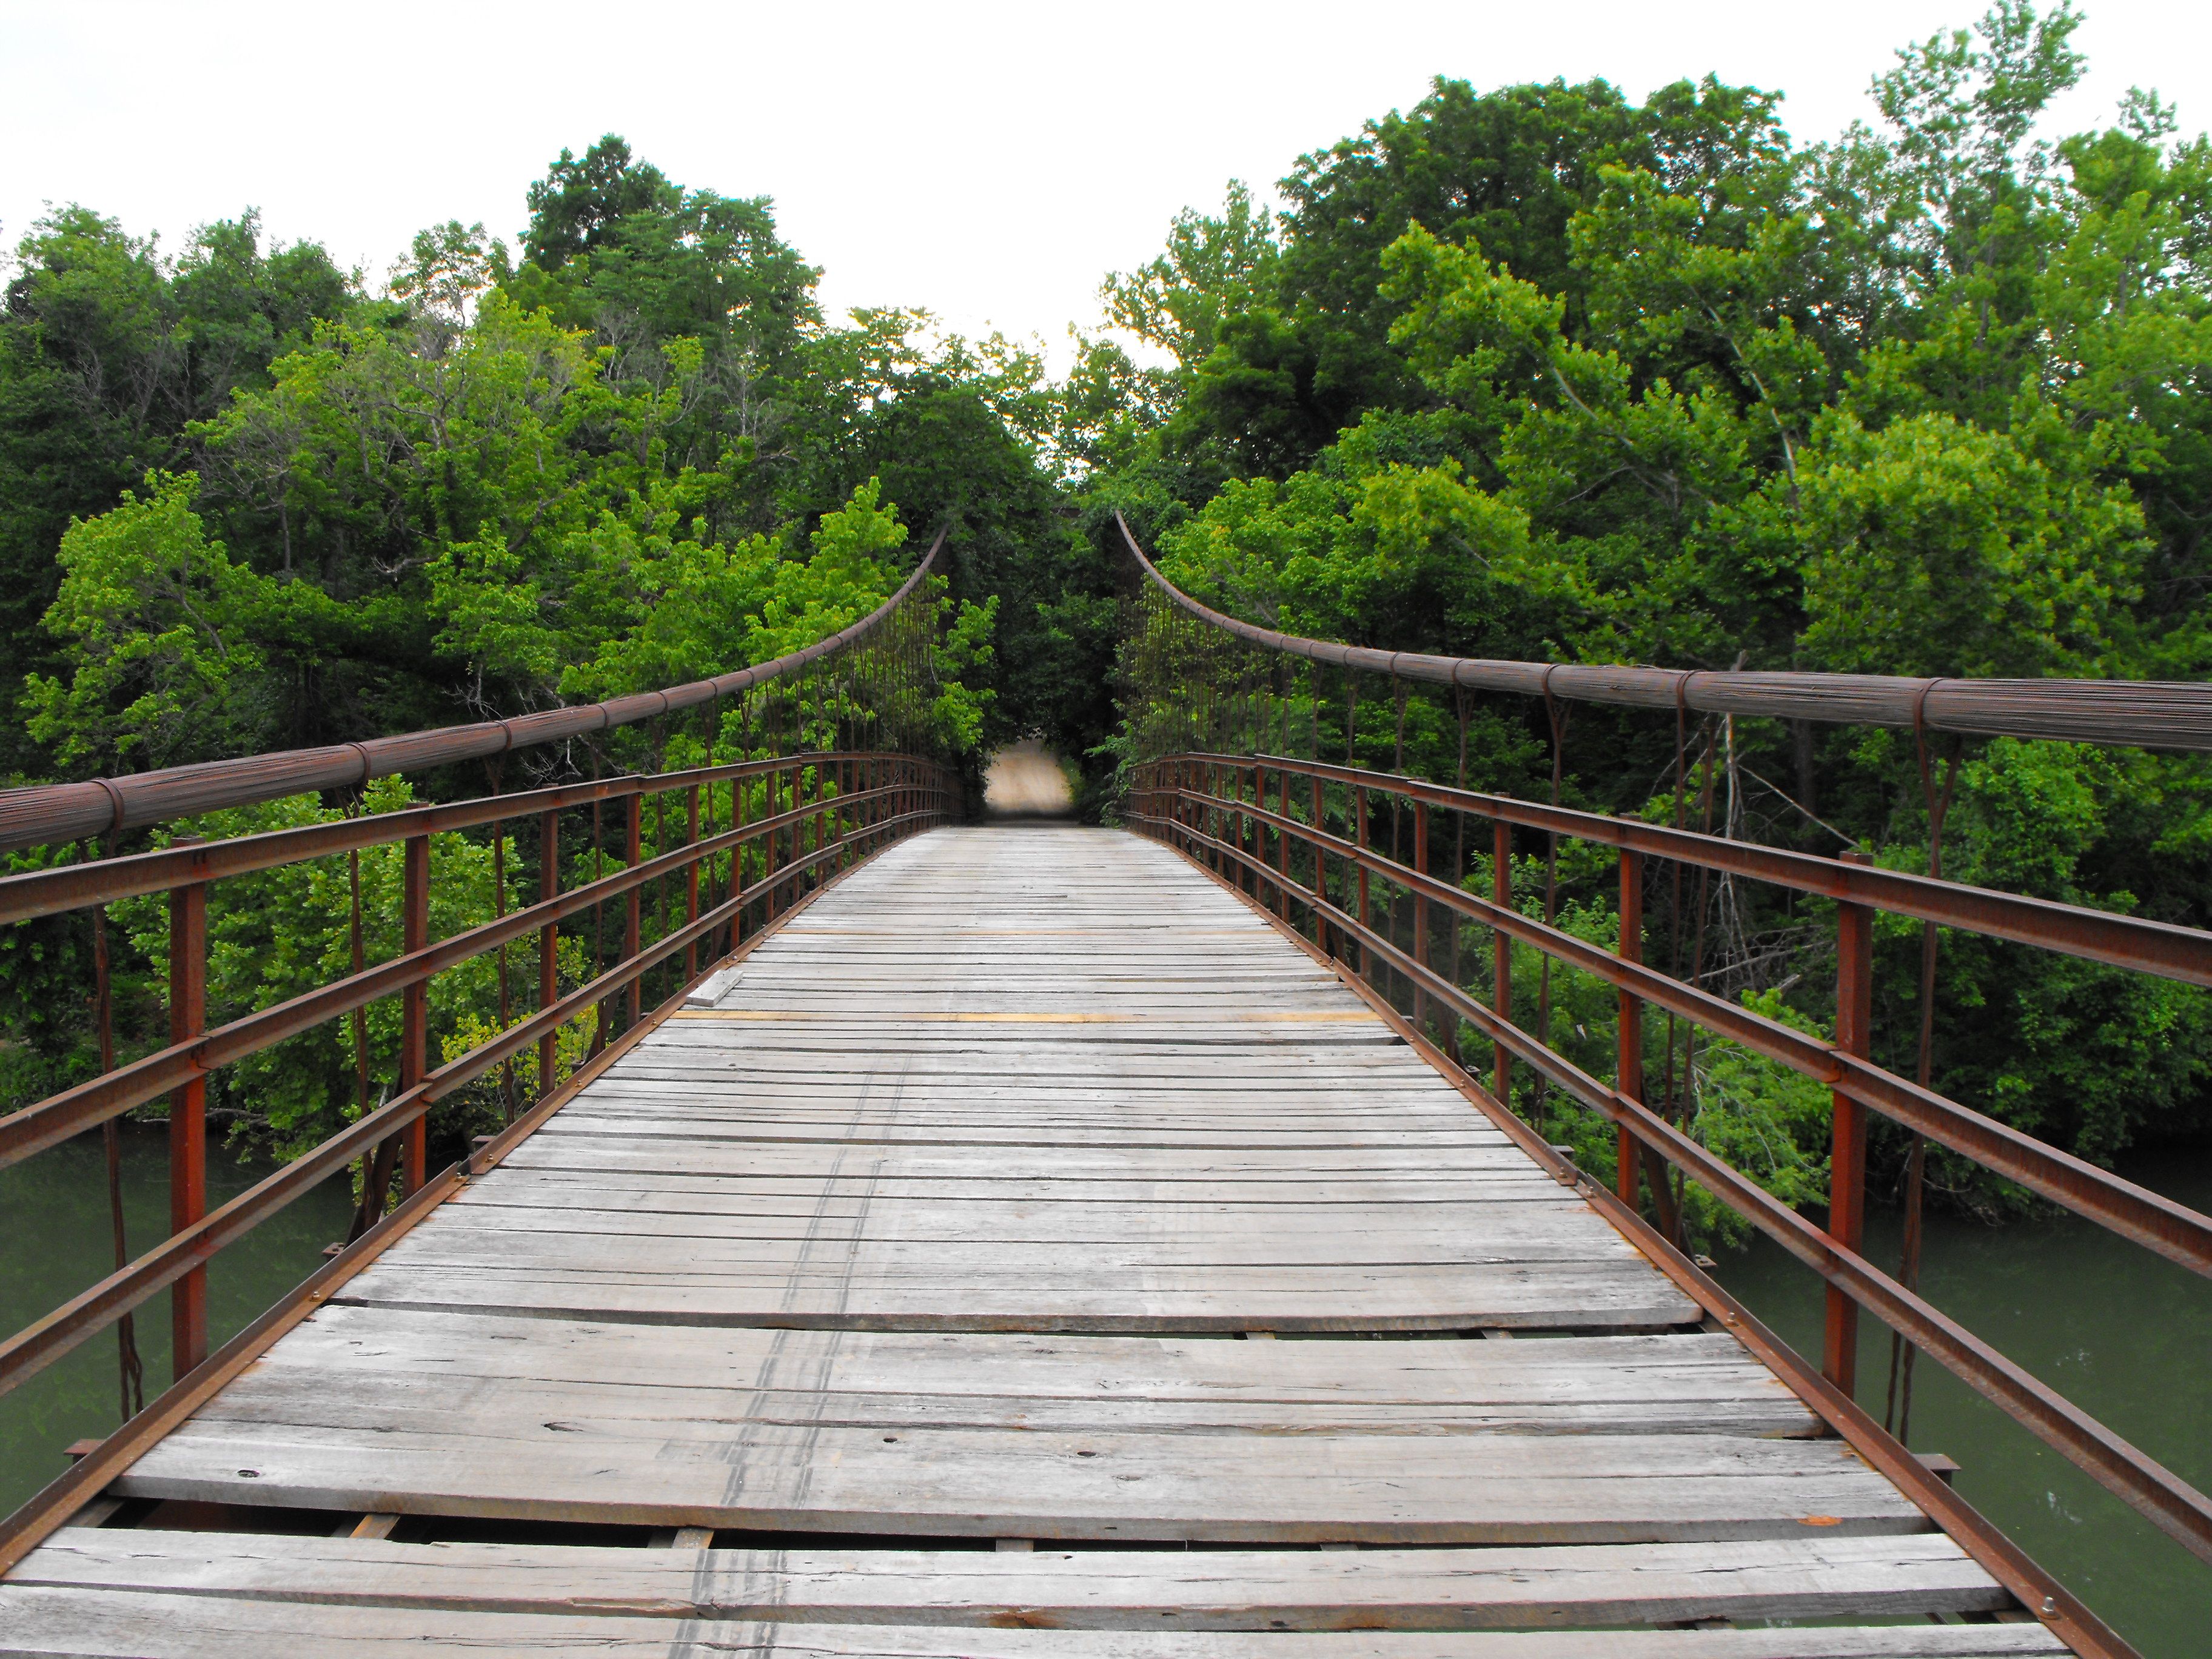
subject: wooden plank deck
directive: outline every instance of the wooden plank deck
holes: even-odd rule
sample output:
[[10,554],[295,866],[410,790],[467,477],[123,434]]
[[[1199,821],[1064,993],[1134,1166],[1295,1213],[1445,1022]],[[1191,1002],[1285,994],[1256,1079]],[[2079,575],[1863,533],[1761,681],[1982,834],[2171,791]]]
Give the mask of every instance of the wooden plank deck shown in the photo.
[[1154,843],[1106,831],[1030,827],[939,832],[897,847],[829,891],[349,1284],[114,1485],[137,1524],[64,1529],[0,1584],[0,1651],[46,1654],[717,1653],[1371,1659],[1766,1659],[2063,1652],[2039,1625],[1988,1622],[2011,1598],[1929,1522],[1574,1194],[1539,1170],[1338,981],[1201,873]]

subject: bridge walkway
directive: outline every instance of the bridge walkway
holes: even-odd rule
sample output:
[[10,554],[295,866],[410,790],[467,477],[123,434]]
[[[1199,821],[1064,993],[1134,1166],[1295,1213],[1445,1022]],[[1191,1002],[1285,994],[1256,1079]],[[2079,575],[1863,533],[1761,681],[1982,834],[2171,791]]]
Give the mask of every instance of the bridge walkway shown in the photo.
[[1331,1659],[1842,1659],[2063,1652],[1983,1571],[1604,1221],[1521,1153],[1340,981],[1203,873],[1156,843],[1111,831],[1039,827],[940,831],[898,846],[833,886],[306,1320],[110,1488],[134,1524],[64,1528],[0,1584],[0,1651],[179,1656],[589,1652]]

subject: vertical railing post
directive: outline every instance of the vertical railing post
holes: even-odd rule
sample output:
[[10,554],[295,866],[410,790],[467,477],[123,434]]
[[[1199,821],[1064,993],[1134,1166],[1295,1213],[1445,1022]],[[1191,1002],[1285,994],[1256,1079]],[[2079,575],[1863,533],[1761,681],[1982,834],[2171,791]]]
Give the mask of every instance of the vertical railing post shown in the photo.
[[[1619,990],[1616,1085],[1620,1092],[1640,1103],[1644,1098],[1641,1000],[1624,987]],[[1620,958],[1626,963],[1642,962],[1643,892],[1641,857],[1633,851],[1624,850],[1620,856]],[[1616,1193],[1623,1203],[1633,1208],[1637,1203],[1640,1142],[1625,1124],[1617,1127]]]
[[1261,769],[1256,762],[1251,768],[1251,810],[1247,815],[1248,830],[1245,850],[1253,862],[1249,872],[1249,892],[1255,902],[1261,902],[1265,890],[1266,847],[1267,827],[1258,813],[1264,806],[1264,781]]
[[836,867],[841,871],[849,867],[854,855],[849,842],[854,836],[858,825],[849,797],[856,791],[859,763],[856,759],[848,757],[839,759],[837,769],[839,792],[835,823],[838,848]]
[[[729,947],[733,951],[744,940],[744,909],[742,899],[745,886],[744,866],[746,843],[742,838],[732,846],[730,888],[730,898],[739,901],[732,909]],[[732,830],[743,830],[747,823],[749,806],[749,778],[742,775],[732,780]]]
[[[799,866],[819,847],[818,820],[810,816],[795,819],[792,830],[792,865]],[[792,807],[796,813],[811,804],[806,794],[806,780],[810,769],[802,755],[794,764],[792,787]],[[806,890],[806,876],[803,872],[793,877],[791,898],[794,905]],[[821,781],[816,769],[815,796],[818,800]],[[810,825],[813,828],[814,840],[809,841]]]
[[[628,796],[624,854],[626,868],[633,872],[642,860],[641,853],[644,793],[641,788]],[[627,890],[624,921],[623,962],[633,964],[641,951],[641,924],[642,884],[633,884]],[[641,1017],[642,975],[633,975],[625,987],[628,1014],[626,1026],[634,1026]]]
[[1285,767],[1279,769],[1279,815],[1285,822],[1277,835],[1278,887],[1281,916],[1287,925],[1291,920],[1290,849],[1291,836],[1288,823],[1291,817],[1290,799],[1290,770]]
[[[1216,837],[1218,823],[1221,816],[1219,805],[1220,787],[1218,765],[1208,761],[1203,767],[1203,784],[1205,804],[1198,830],[1209,842]],[[1212,846],[1208,845],[1203,848],[1206,864],[1218,877],[1222,873],[1222,857]]]
[[[1869,1053],[1872,992],[1872,909],[1863,905],[1843,902],[1838,905],[1838,970],[1836,1046],[1843,1053],[1863,1057]],[[1832,1134],[1828,1233],[1839,1247],[1856,1253],[1861,1244],[1864,1217],[1867,1125],[1863,1107],[1838,1090],[1832,1092]],[[1832,1284],[1826,1291],[1823,1375],[1846,1395],[1854,1393],[1859,1307],[1855,1300]],[[1863,864],[1871,860],[1855,850],[1843,854],[1845,862]]]
[[[1417,964],[1425,969],[1430,965],[1428,943],[1428,921],[1427,901],[1418,889],[1412,896],[1413,926],[1413,953]],[[1424,877],[1428,873],[1428,811],[1425,804],[1416,799],[1411,804],[1413,815],[1413,868]],[[1415,979],[1413,992],[1414,1024],[1417,1030],[1426,1030],[1428,996],[1421,980]]]
[[[778,914],[777,892],[775,883],[779,831],[770,828],[762,835],[764,851],[765,921],[773,923]],[[765,794],[764,821],[771,823],[778,816],[781,768],[773,763],[765,774]]]
[[[191,883],[172,889],[169,896],[169,1033],[172,1044],[185,1042],[204,1033],[206,1012],[206,884]],[[170,1095],[169,1142],[171,1231],[173,1235],[198,1222],[205,1214],[205,1073],[199,1070]],[[208,1351],[206,1277],[204,1265],[191,1269],[171,1286],[173,1377],[180,1380],[204,1361]],[[174,845],[188,845],[198,837],[179,837]]]
[[[558,844],[558,812],[550,810],[539,817],[539,902],[549,902],[557,898],[560,891]],[[552,1006],[558,997],[558,922],[549,919],[540,928],[538,1007],[541,1011]],[[543,1101],[556,1086],[558,1060],[557,1030],[547,1030],[538,1040],[538,1097]]]
[[[1500,1021],[1510,1024],[1512,1018],[1511,982],[1511,938],[1503,928],[1493,928],[1493,983],[1492,1010]],[[1511,866],[1511,827],[1505,820],[1493,821],[1493,865],[1492,903],[1501,909],[1510,910],[1513,907]],[[1500,1038],[1493,1042],[1492,1094],[1501,1104],[1510,1107],[1510,1054],[1507,1043]]]
[[[817,810],[814,819],[815,836],[812,851],[818,854],[829,846],[832,814],[830,768],[826,751],[820,751],[814,764],[815,783],[814,799]],[[819,862],[814,866],[813,884],[818,888],[826,879],[828,870],[835,867]]]
[[[699,860],[696,853],[686,866],[686,927],[696,924],[699,915],[701,873]],[[701,788],[696,783],[689,788],[687,804],[687,846],[696,848],[700,837]],[[698,976],[698,942],[696,937],[685,947],[685,978],[687,984]]]
[[[1234,825],[1231,842],[1239,854],[1249,853],[1252,825],[1250,817],[1245,809],[1245,769],[1239,764],[1227,768],[1227,779],[1236,805]],[[1259,884],[1240,857],[1233,861],[1233,878],[1239,893],[1248,891],[1256,897]]]
[[[407,838],[404,848],[402,954],[410,955],[426,949],[429,942],[429,839],[426,835]],[[417,978],[404,989],[400,1085],[403,1094],[420,1085],[428,1073],[428,981]],[[402,1149],[402,1196],[417,1192],[427,1182],[427,1115],[418,1115],[405,1127]]]
[[1333,955],[1329,949],[1328,931],[1322,907],[1327,903],[1325,854],[1319,837],[1324,833],[1325,781],[1317,775],[1311,779],[1310,818],[1315,837],[1313,843],[1313,890],[1316,899],[1315,922],[1315,943],[1324,955]]
[[[1370,978],[1370,953],[1364,937],[1370,921],[1370,873],[1364,860],[1356,860],[1356,921],[1360,931],[1357,936],[1357,972],[1364,978]],[[1364,787],[1354,786],[1357,846],[1364,852],[1370,846],[1367,795]]]

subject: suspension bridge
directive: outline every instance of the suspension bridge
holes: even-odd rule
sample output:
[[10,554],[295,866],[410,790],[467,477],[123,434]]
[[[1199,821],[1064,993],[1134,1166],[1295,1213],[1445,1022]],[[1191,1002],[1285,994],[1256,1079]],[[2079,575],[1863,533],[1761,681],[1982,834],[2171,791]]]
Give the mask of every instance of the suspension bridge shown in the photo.
[[[0,1652],[178,1656],[557,1651],[1227,1659],[1954,1659],[2130,1650],[1867,1411],[1853,1363],[1863,1314],[1960,1376],[2197,1553],[2212,1558],[2212,1503],[1862,1255],[1866,1121],[1880,1113],[2171,1260],[2212,1273],[2212,1221],[2017,1132],[1868,1058],[1872,920],[1885,912],[2199,984],[2212,983],[2212,934],[1493,794],[1293,751],[1326,671],[1473,691],[1905,725],[2207,746],[2201,687],[2021,686],[1569,669],[1361,653],[1236,624],[1171,589],[1132,544],[1131,727],[1140,746],[1115,829],[962,823],[960,783],[929,750],[931,557],[884,609],[807,653],[645,698],[360,745],[0,796],[0,843],[108,837],[112,854],[0,879],[0,921],[17,926],[167,894],[172,1042],[0,1121],[0,1162],[15,1162],[166,1097],[173,1139],[171,1235],[0,1346],[5,1388],[166,1297],[176,1377],[0,1528]],[[204,999],[208,886],[252,872],[398,848],[404,872],[400,951],[325,987],[209,1029]],[[1833,1041],[1783,1027],[1643,958],[1653,869],[1769,883],[1832,903],[1838,1017]],[[122,838],[214,806],[502,757],[635,721],[742,729],[741,757],[686,770],[567,782],[256,836],[121,849]],[[1690,1136],[1648,1077],[1647,1012],[1744,1046],[1833,1091],[1834,1184],[1824,1220],[1785,1207]],[[346,1126],[236,1200],[207,1207],[203,1115],[210,1074],[306,1030],[352,1032],[358,1091]],[[354,1233],[290,1296],[224,1342],[210,1339],[204,1276],[215,1253],[316,1184],[354,1172]],[[1826,1348],[1797,1355],[1680,1247],[1685,1178],[1766,1231],[1826,1281]],[[1623,935],[1604,951],[1471,879],[1476,852],[1579,837],[1618,854]],[[1595,1077],[1528,1030],[1513,983],[1516,943],[1618,992],[1619,1062]],[[515,827],[539,897],[434,940],[428,919],[441,839]],[[1507,1107],[1519,1072],[1618,1125],[1617,1172],[1595,1178]],[[503,1019],[495,1036],[433,1065],[428,987],[464,963],[495,961]],[[434,1169],[428,1114],[469,1089],[501,1103],[500,1127]],[[390,999],[402,1013],[396,1074],[373,1093],[362,1012]]]

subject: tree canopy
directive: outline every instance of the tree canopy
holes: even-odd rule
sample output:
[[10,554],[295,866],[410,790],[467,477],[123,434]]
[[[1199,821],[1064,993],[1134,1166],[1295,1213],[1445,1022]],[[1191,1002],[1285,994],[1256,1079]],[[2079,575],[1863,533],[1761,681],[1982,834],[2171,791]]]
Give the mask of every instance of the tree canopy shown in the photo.
[[[2075,11],[2003,0],[1977,24],[1907,47],[1874,86],[1872,118],[1828,143],[1795,143],[1772,91],[1684,81],[1635,104],[1604,82],[1475,88],[1441,78],[1423,101],[1297,161],[1272,217],[1237,184],[1218,214],[1184,214],[1157,259],[1105,284],[1110,319],[1173,361],[1122,398],[1133,432],[1082,487],[1087,522],[1099,536],[1121,507],[1184,588],[1233,613],[1288,630],[1393,649],[1525,659],[1928,675],[2206,678],[2212,434],[2212,150],[2151,94],[2131,94],[2108,127],[2065,137],[2046,131],[2044,112],[2081,76]],[[1933,812],[1950,789],[1945,869],[1986,884],[2200,926],[2212,921],[2212,780],[2203,760],[2010,741],[1935,746],[1927,790],[1910,735],[1742,720],[1696,733],[1688,811],[1718,832],[1927,868]],[[1952,941],[1940,983],[1936,1083],[2091,1158],[2212,1119],[2212,1007],[2199,992],[2015,951]],[[1820,918],[1759,901],[1733,911],[1708,981],[1817,1025],[1832,973]],[[1570,722],[1563,792],[1572,805],[1671,819],[1676,811],[1672,723],[1584,709]],[[1709,1082],[1716,1143],[1758,1140],[1726,1114],[1748,1114],[1820,1190],[1825,1117],[1796,1110],[1787,1080],[1723,1048]],[[1477,707],[1464,765],[1470,785],[1539,796],[1550,790],[1550,735],[1540,708],[1499,698]],[[1912,1071],[1918,928],[1885,936],[1880,1029],[1889,1063]],[[1615,936],[1607,871],[1563,863],[1559,914],[1595,940]],[[1416,696],[1406,722],[1407,763],[1453,775],[1454,711]],[[1572,1013],[1593,1070],[1609,1070],[1613,1015],[1590,986]],[[1389,710],[1351,735],[1332,737],[1379,765],[1396,758]],[[2002,1197],[1961,1165],[1943,1177],[1988,1203]],[[1609,1133],[1589,1120],[1589,1168],[1610,1163]]]

